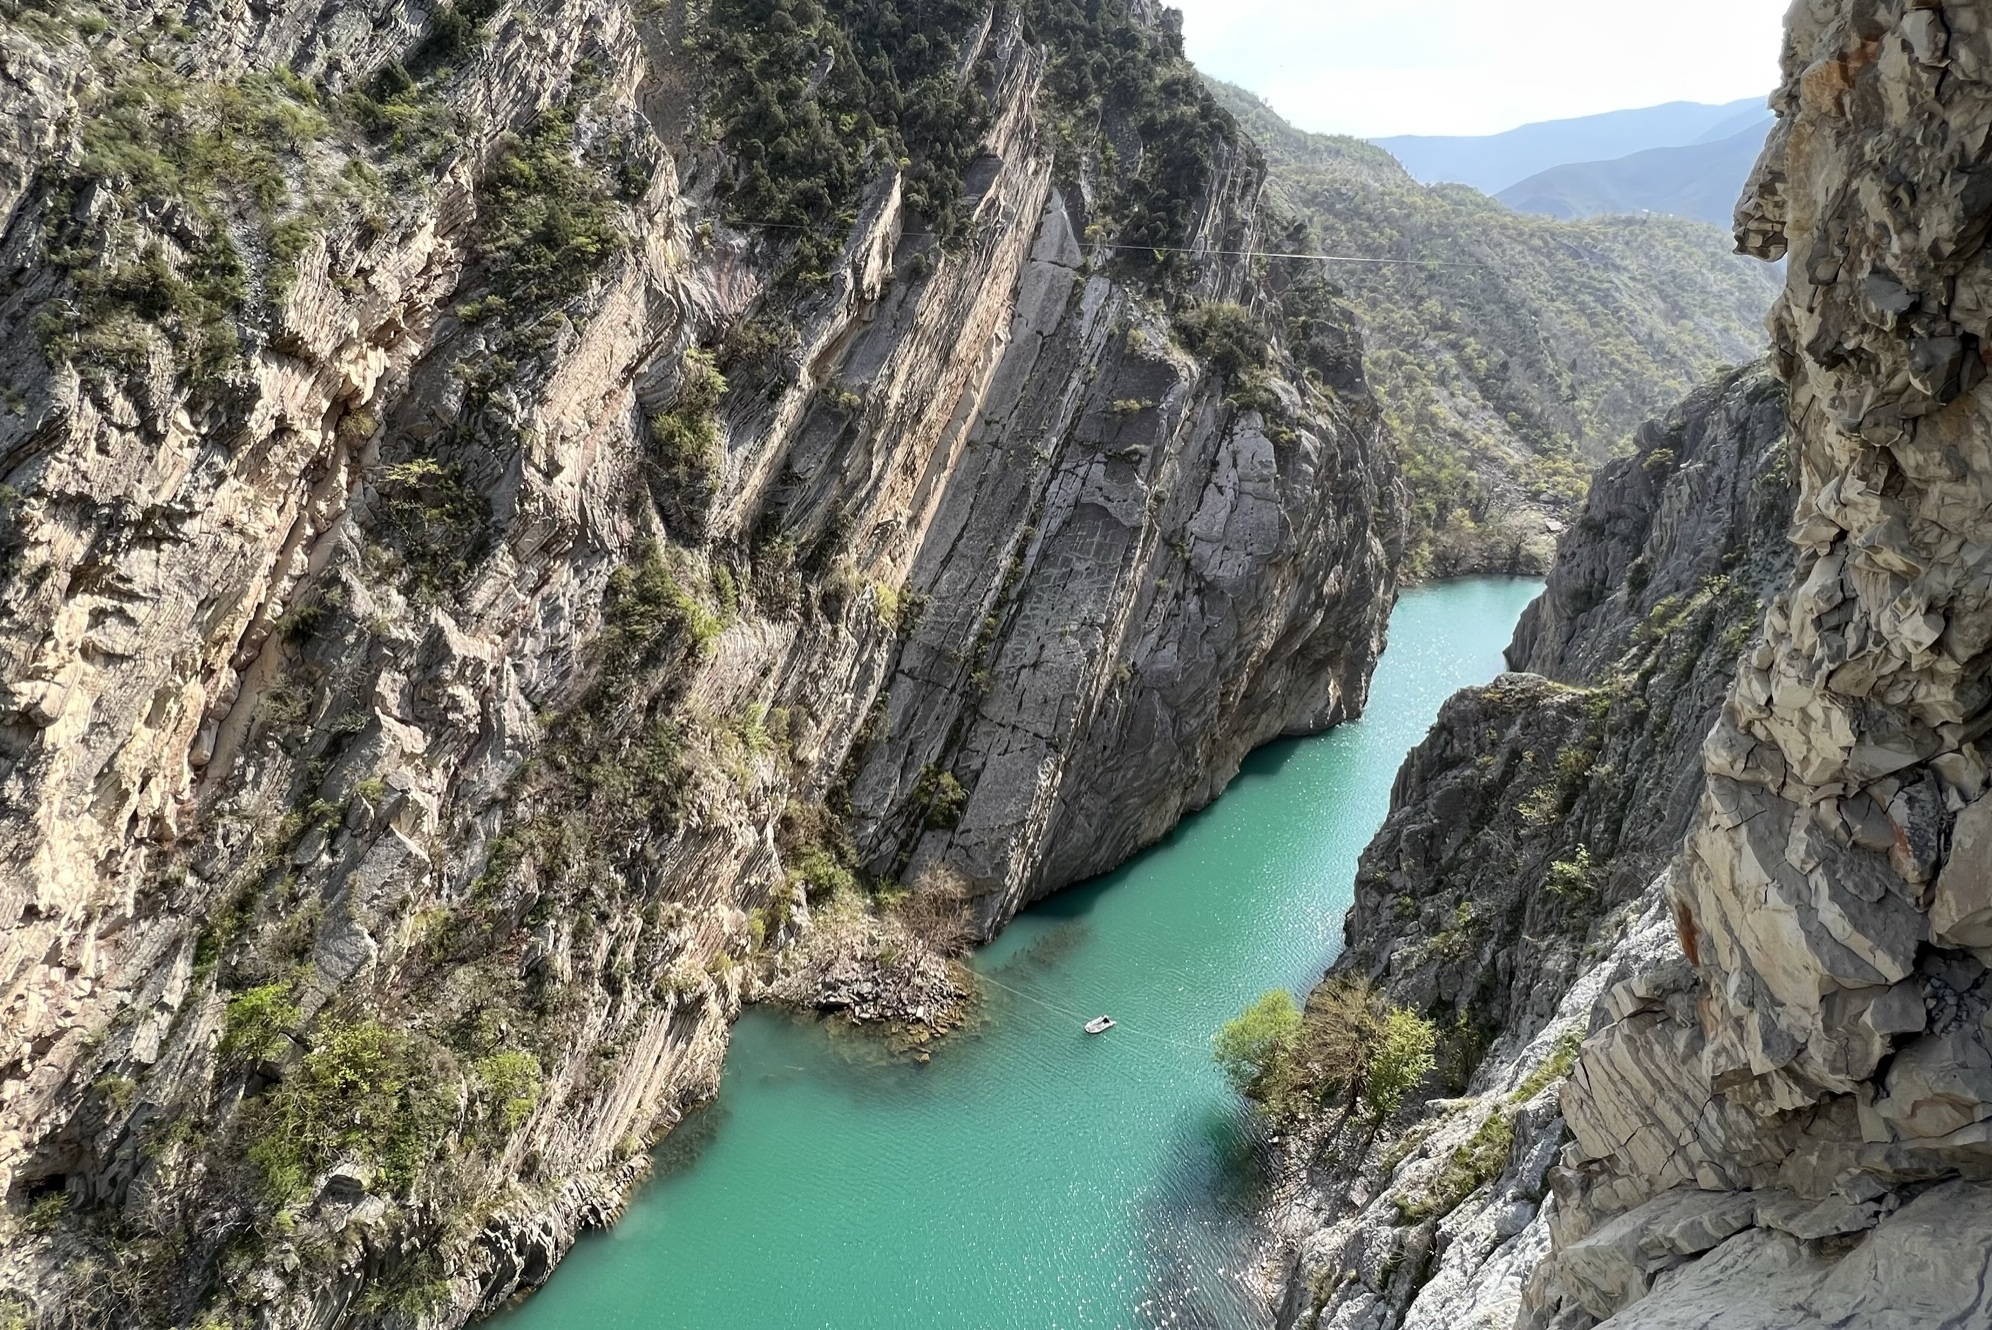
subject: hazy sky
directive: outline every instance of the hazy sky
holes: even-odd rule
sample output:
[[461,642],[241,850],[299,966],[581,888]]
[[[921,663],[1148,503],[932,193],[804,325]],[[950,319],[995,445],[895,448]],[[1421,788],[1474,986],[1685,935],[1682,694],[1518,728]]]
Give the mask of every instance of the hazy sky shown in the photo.
[[1660,5],[1614,0],[1167,0],[1184,11],[1188,53],[1203,71],[1254,90],[1302,129],[1375,137],[1402,133],[1471,134],[1498,132],[1520,124],[1678,100],[1720,102],[1767,94],[1775,83],[1782,19],[1789,0],[1668,0]]

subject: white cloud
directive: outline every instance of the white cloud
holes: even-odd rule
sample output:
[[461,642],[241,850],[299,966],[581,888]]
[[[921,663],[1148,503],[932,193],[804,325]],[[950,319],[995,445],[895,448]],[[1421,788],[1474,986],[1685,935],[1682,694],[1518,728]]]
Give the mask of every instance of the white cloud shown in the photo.
[[1723,102],[1767,94],[1775,83],[1786,0],[1673,0],[1657,5],[1617,0],[1168,0],[1184,12],[1188,52],[1204,72],[1256,91],[1292,122],[1308,130],[1375,136],[1407,133],[1472,134],[1499,132],[1523,123],[1677,101]]

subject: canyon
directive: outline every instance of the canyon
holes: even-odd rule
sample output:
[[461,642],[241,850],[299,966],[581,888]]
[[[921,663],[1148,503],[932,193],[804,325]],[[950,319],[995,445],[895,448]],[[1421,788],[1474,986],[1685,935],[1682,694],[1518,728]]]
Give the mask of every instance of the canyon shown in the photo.
[[[941,125],[899,159],[796,144],[780,190],[752,172],[763,146],[686,112],[686,11],[609,4],[484,12],[247,11],[197,32],[142,14],[22,11],[8,27],[11,133],[0,356],[17,391],[0,423],[8,506],[4,816],[8,1065],[0,1101],[0,1172],[16,1207],[5,1280],[45,1324],[313,1325],[461,1321],[542,1280],[582,1227],[612,1219],[645,1169],[645,1146],[714,1087],[730,1022],[822,911],[863,914],[825,1003],[924,982],[902,1013],[916,1027],[955,1000],[942,956],[887,908],[849,903],[860,874],[916,883],[960,935],[987,934],[1033,897],[1112,865],[1215,796],[1253,746],[1357,713],[1394,593],[1401,487],[1378,443],[1352,325],[1316,276],[1236,261],[1268,224],[1258,161],[1205,103],[1136,95],[1194,77],[1154,15],[1119,18],[1131,90],[1085,134],[1049,122],[1054,67],[1015,8],[954,7],[899,72]],[[820,8],[744,4],[706,14],[702,41],[747,43],[736,115],[814,79],[820,105],[861,95],[811,70],[836,27]],[[865,172],[854,212],[810,232],[729,224],[743,206],[805,211],[803,173]],[[1114,240],[1146,237],[1207,261],[1115,259]],[[1164,112],[1190,117],[1186,138],[1140,153]],[[962,164],[940,195],[923,171],[937,155]]]
[[[1657,264],[1699,274],[1713,313],[1682,335],[1612,344],[1623,381],[1565,409],[1574,334],[1557,329],[1497,363],[1481,340],[1536,317],[1433,278],[1430,326],[1383,319],[1398,285],[1338,286],[1308,254],[1337,197],[1370,188],[1361,238],[1412,246],[1476,216],[1331,145],[1285,182],[1184,59],[1178,18],[1152,3],[855,5],[819,0],[196,9],[8,1],[0,13],[0,938],[7,1055],[0,1069],[0,1326],[458,1326],[541,1284],[581,1232],[619,1217],[661,1136],[715,1091],[732,1021],[756,999],[856,1014],[917,1045],[961,1018],[973,984],[955,959],[1036,900],[1118,865],[1220,795],[1255,747],[1360,716],[1407,559],[1455,520],[1528,498],[1501,559],[1568,529],[1498,682],[1455,698],[1406,767],[1358,879],[1341,969],[1445,1026],[1447,1063],[1386,1123],[1326,1115],[1281,1141],[1280,1315],[1285,1324],[1610,1326],[1864,1324],[1977,1315],[1983,1257],[1988,814],[1985,313],[1987,16],[1980,5],[1804,0],[1794,8],[1773,135],[1738,218],[1744,249],[1786,263],[1769,364],[1721,369],[1753,287],[1683,230]],[[1583,321],[1631,317],[1601,252],[1642,240],[1533,220],[1500,251],[1597,285]],[[1576,466],[1663,385],[1707,379],[1585,487]],[[1938,1238],[1960,1251],[1914,1279],[1888,1273]],[[1364,329],[1385,330],[1388,373],[1372,381]],[[1494,566],[1470,540],[1441,571]]]

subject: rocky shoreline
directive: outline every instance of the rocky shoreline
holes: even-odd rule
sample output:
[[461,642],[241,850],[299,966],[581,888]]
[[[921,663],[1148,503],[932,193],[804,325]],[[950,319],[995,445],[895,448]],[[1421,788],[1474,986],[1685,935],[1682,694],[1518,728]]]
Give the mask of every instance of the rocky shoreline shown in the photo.
[[[1978,542],[1988,519],[1992,398],[1983,388],[1987,273],[1981,124],[1992,117],[1992,31],[1975,5],[1825,0],[1792,8],[1774,132],[1737,216],[1743,250],[1786,263],[1786,294],[1771,320],[1782,432],[1739,429],[1750,413],[1703,414],[1708,427],[1643,433],[1639,456],[1601,474],[1508,658],[1548,679],[1507,678],[1459,697],[1399,778],[1391,818],[1366,856],[1344,962],[1404,1001],[1436,1013],[1464,992],[1495,1018],[1461,1098],[1433,1098],[1365,1139],[1327,1131],[1294,1143],[1282,1227],[1283,1326],[1548,1330],[1978,1325],[1992,1321],[1985,1055],[1985,735],[1992,716],[1992,575]],[[1510,921],[1499,945],[1482,946],[1444,889],[1463,880],[1475,911]],[[1556,797],[1522,760],[1581,753]]]

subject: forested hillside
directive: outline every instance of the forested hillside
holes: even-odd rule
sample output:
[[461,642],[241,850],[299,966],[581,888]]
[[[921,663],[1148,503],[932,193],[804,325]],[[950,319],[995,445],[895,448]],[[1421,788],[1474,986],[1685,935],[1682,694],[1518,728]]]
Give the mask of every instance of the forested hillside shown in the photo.
[[1265,151],[1276,188],[1317,228],[1324,253],[1387,261],[1333,264],[1330,274],[1362,316],[1367,340],[1367,368],[1413,491],[1408,575],[1431,577],[1478,571],[1543,571],[1556,533],[1576,511],[1592,467],[1629,447],[1631,431],[1723,365],[1748,361],[1765,346],[1762,320],[1777,287],[1772,266],[1730,254],[1730,240],[1714,227],[1677,218],[1608,218],[1575,223],[1521,215],[1467,186],[1420,186],[1386,151],[1364,141],[1299,132],[1242,89],[1216,84],[1217,95]]

